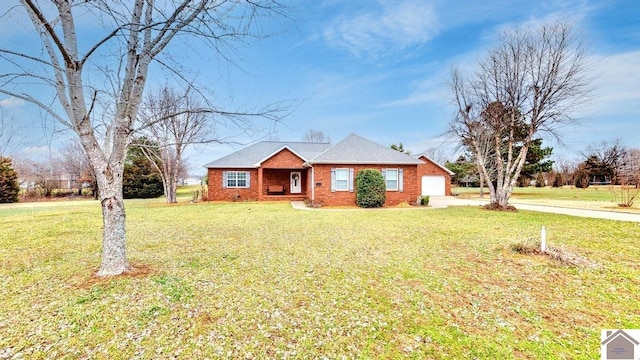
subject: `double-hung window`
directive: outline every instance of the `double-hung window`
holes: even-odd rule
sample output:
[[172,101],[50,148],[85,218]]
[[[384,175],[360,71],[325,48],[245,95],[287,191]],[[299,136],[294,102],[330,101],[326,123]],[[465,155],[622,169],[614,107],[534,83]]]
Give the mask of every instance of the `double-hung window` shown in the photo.
[[340,191],[347,191],[352,192],[354,191],[353,180],[353,168],[331,168],[331,192]]
[[398,170],[396,169],[387,169],[386,172],[385,183],[386,181],[386,189],[389,190],[398,190]]
[[224,171],[223,186],[226,188],[248,188],[250,183],[249,180],[249,173],[246,171]]
[[343,168],[345,169],[336,169],[335,172],[335,190],[338,191],[348,191],[349,189],[349,169]]
[[382,173],[385,180],[386,190],[389,191],[398,191],[403,192],[403,169],[392,169],[386,168],[388,169],[382,169]]

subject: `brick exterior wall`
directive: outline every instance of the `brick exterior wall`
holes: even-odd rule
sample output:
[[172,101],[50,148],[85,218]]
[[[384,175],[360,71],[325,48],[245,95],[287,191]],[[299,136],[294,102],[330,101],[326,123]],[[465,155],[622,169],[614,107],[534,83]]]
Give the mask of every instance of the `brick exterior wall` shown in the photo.
[[[426,158],[419,157],[425,163],[418,165],[398,165],[378,164],[372,165],[318,164],[314,165],[315,201],[327,206],[354,206],[356,202],[355,177],[361,169],[375,169],[380,171],[382,168],[403,169],[403,191],[387,191],[385,206],[394,206],[404,202],[414,204],[421,194],[422,176],[427,175],[442,175],[445,179],[445,195],[451,195],[451,176],[444,170]],[[268,185],[283,185],[286,195],[290,195],[290,171],[301,171],[302,197],[311,198],[311,191],[312,181],[309,168],[303,168],[303,160],[287,149],[285,149],[261,163],[262,187],[259,183],[259,169],[208,169],[208,177],[209,183],[208,190],[209,200],[217,201],[252,200],[268,200]],[[331,192],[331,168],[349,168],[354,170],[354,192],[340,191]],[[222,188],[223,171],[250,171],[250,188]]]
[[[385,206],[394,206],[406,201],[406,202],[415,204],[417,198],[420,194],[420,183],[417,176],[417,165],[387,165],[383,164],[367,165],[330,165],[318,164],[314,165],[315,195],[315,201],[327,206],[352,206],[356,205],[356,193],[355,178],[360,170],[365,169],[374,169],[380,171],[384,168],[395,169],[403,169],[403,191],[387,191]],[[354,192],[340,191],[331,192],[331,168],[349,168],[354,170]]]
[[[418,159],[423,161],[423,164],[418,165],[418,178],[417,183],[419,188],[421,187],[422,183],[422,176],[427,175],[440,175],[444,176],[445,180],[445,195],[452,196],[451,189],[451,175],[447,172],[435,164],[425,157],[422,156]],[[421,188],[418,193],[421,194]]]
[[283,169],[299,169],[303,168],[304,160],[295,155],[294,153],[289,150],[285,148],[262,163],[261,166],[264,169],[274,168]]
[[[303,168],[304,161],[288,149],[284,149],[266,160],[261,164],[262,172],[262,190],[260,193],[259,178],[259,169],[208,169],[209,184],[208,189],[209,200],[215,201],[252,200],[259,200],[268,196],[268,185],[280,185],[284,187],[285,195],[290,195],[290,171],[301,171],[301,182],[302,192],[299,196],[306,197],[308,186],[308,169]],[[250,188],[236,188],[226,189],[222,187],[223,171],[250,171]]]
[[[229,169],[208,169],[208,192],[209,200],[214,201],[235,201],[258,200],[258,169]],[[250,188],[223,188],[223,171],[248,171],[250,174]]]

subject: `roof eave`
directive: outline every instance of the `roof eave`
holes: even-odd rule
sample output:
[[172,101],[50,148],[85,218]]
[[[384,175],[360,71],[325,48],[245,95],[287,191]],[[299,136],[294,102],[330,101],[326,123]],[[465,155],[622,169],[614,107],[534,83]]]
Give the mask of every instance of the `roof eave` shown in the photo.
[[204,167],[208,169],[252,169],[259,168],[259,166],[252,165],[250,166],[230,165],[225,166],[223,165],[216,165],[212,166],[206,165],[202,167]]
[[423,163],[421,161],[411,162],[404,162],[382,161],[341,161],[319,160],[306,162],[311,165],[320,164],[333,164],[356,165],[419,165]]

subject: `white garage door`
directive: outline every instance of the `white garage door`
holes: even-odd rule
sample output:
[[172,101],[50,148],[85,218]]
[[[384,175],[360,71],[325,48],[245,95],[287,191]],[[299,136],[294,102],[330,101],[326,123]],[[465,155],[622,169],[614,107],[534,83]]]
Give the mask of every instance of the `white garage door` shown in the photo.
[[426,175],[422,177],[421,186],[422,184],[421,192],[422,196],[428,195],[429,196],[440,196],[445,195],[445,176],[430,175]]

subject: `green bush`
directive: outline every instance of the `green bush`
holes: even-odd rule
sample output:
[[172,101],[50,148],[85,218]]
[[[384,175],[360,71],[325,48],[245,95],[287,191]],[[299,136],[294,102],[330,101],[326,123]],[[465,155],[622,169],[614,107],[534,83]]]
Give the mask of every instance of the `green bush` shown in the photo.
[[366,208],[382,207],[386,200],[386,187],[384,177],[380,171],[371,169],[365,169],[360,171],[359,171],[356,177],[356,202],[358,206]]
[[17,174],[12,167],[11,159],[0,156],[0,203],[12,203],[18,201],[18,195],[20,188],[17,179]]
[[420,205],[423,206],[427,206],[429,203],[430,197],[428,196],[422,196],[420,199]]

